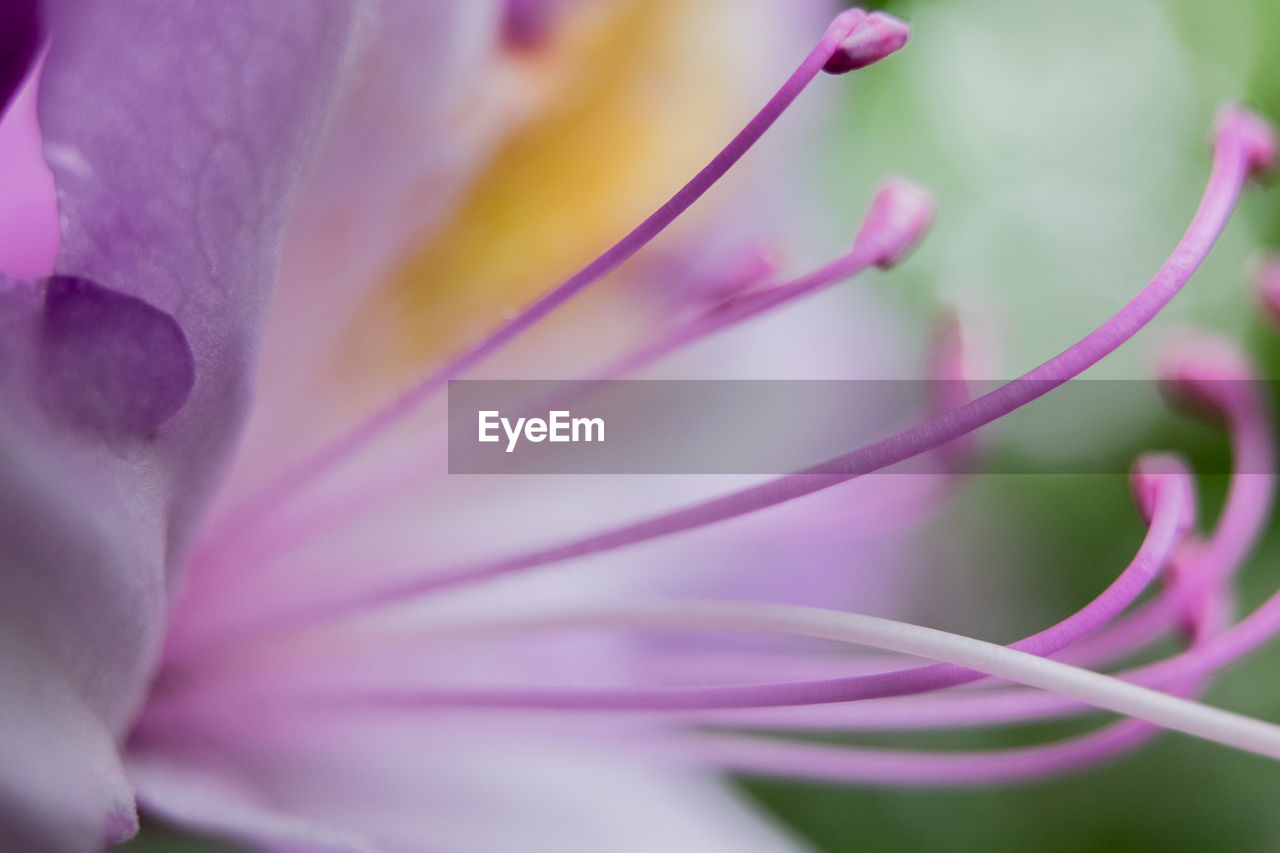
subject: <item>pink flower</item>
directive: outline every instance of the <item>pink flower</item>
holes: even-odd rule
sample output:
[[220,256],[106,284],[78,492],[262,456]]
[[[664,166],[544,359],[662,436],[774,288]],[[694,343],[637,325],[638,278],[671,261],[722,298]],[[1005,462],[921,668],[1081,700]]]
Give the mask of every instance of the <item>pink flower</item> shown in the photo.
[[[1132,486],[1146,538],[1117,579],[1077,613],[1008,647],[803,600],[845,605],[825,562],[850,514],[878,527],[890,496],[870,488],[836,501],[846,483],[926,455],[942,460],[937,476],[904,479],[898,522],[908,525],[957,491],[974,432],[1058,388],[1122,346],[1180,291],[1217,238],[1246,182],[1274,162],[1276,140],[1263,120],[1234,105],[1219,113],[1209,185],[1185,235],[1148,284],[1087,336],[1014,380],[969,400],[959,329],[941,326],[931,369],[949,383],[919,423],[807,469],[708,497],[699,482],[680,501],[610,482],[612,508],[574,482],[552,493],[443,474],[439,410],[447,381],[487,370],[622,377],[867,270],[901,263],[935,219],[929,194],[900,178],[883,182],[848,250],[804,275],[783,276],[765,244],[729,226],[756,218],[750,204],[727,205],[666,257],[636,258],[732,169],[815,79],[867,67],[906,45],[907,25],[882,13],[841,12],[761,111],[685,187],[594,260],[364,415],[332,364],[375,287],[401,271],[428,231],[442,229],[501,141],[537,111],[565,3],[173,4],[44,1],[13,4],[0,52],[0,156],[24,169],[0,201],[34,236],[0,241],[3,372],[3,596],[0,725],[5,732],[0,840],[11,849],[88,850],[136,831],[135,800],[156,816],[279,851],[565,849],[787,849],[792,842],[720,787],[719,770],[898,785],[982,784],[1077,769],[1132,749],[1163,726],[1280,759],[1280,728],[1191,701],[1209,677],[1280,630],[1280,594],[1234,623],[1227,612],[1230,581],[1269,517],[1274,483],[1273,426],[1252,365],[1228,342],[1191,339],[1173,352],[1161,375],[1173,395],[1226,425],[1235,457],[1227,505],[1208,534],[1199,533],[1193,472],[1174,455],[1146,455],[1135,463]],[[1028,748],[967,754],[836,747],[767,737],[754,729],[880,730],[986,725],[1072,714],[1091,705],[1133,717],[1084,736]],[[536,336],[625,263],[688,281],[573,318],[593,331],[615,316],[618,342],[555,347],[574,335]],[[742,569],[721,583],[737,601],[690,599],[702,561],[744,543]],[[1186,650],[1124,674],[1097,673],[1171,630],[1186,637]],[[823,657],[796,643],[738,643],[739,634],[824,639],[890,653]],[[799,566],[747,590],[741,576],[772,546]],[[399,379],[373,356],[346,380],[372,399]],[[697,44],[750,67],[757,58],[739,37]],[[773,514],[775,526],[746,537],[728,523]],[[38,141],[57,192],[57,222],[50,217],[48,174],[29,155]],[[952,691],[988,676],[1024,685]],[[786,13],[760,43],[785,43]],[[1272,266],[1263,263],[1261,294],[1270,305]],[[1159,578],[1162,591],[1130,607]]]

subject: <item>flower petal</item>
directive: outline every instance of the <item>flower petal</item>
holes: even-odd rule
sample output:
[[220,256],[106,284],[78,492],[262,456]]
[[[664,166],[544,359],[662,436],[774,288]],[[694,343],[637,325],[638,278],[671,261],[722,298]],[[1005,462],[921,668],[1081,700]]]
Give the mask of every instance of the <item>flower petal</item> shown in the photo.
[[[748,853],[795,850],[798,846],[703,773],[661,767],[615,744],[595,743],[580,725],[558,737],[527,720],[442,715],[425,718],[375,714],[343,714],[320,719],[318,715],[292,714],[264,724],[271,732],[252,747],[237,737],[238,747],[206,744],[208,750],[137,752],[129,761],[142,803],[157,813],[283,853],[330,853],[335,850],[411,853],[432,848],[463,852],[608,850],[618,852],[733,850]],[[234,772],[220,762],[236,761]],[[342,838],[350,847],[332,846]]]
[[203,489],[184,489],[180,522],[186,523],[222,464],[247,406],[252,359],[269,289],[276,276],[283,233],[301,166],[327,113],[337,68],[347,46],[354,7],[347,3],[261,2],[234,5],[146,0],[129,4],[57,0],[44,4],[52,41],[41,82],[40,119],[64,225],[57,271],[139,298],[175,318],[192,346],[196,377],[189,402],[170,424],[168,458],[185,484],[200,483]]
[[[153,501],[126,489],[138,479],[119,476],[119,467],[103,463],[100,452],[66,438],[66,431],[52,428],[38,407],[12,408],[19,376],[14,375],[16,330],[7,327],[1,357],[7,365],[0,395],[7,402],[0,424],[0,567],[0,682],[6,686],[0,706],[0,730],[6,732],[0,756],[0,849],[87,850],[100,844],[105,834],[127,833],[133,821],[130,789],[119,766],[114,744],[146,679],[163,607],[160,531],[138,523]],[[0,301],[0,317],[12,319],[12,297]]]
[[270,0],[237,4],[47,0],[40,7],[50,44],[40,78],[39,107],[45,155],[54,176],[63,231],[56,276],[42,284],[0,278],[0,586],[0,729],[9,734],[0,750],[0,849],[87,850],[131,834],[136,825],[129,786],[116,751],[141,702],[161,644],[168,580],[180,564],[186,534],[219,476],[246,407],[256,339],[291,203],[291,189],[323,121],[350,31],[352,4]]
[[58,275],[47,281],[40,340],[41,366],[51,410],[74,424],[91,427],[105,434],[133,434],[149,437],[184,405],[194,382],[194,366],[191,351],[181,327],[169,316],[139,299],[113,292],[84,279]]
[[[449,214],[513,125],[521,123],[535,101],[535,80],[504,57],[499,37],[501,4],[493,0],[375,0],[364,7],[360,45],[335,111],[335,121],[318,154],[317,166],[302,189],[297,217],[289,229],[280,284],[274,294],[259,375],[262,386],[271,390],[257,404],[248,438],[250,449],[299,438],[299,421],[328,423],[332,364],[339,341],[393,269]],[[274,464],[275,448],[245,457],[249,465]]]

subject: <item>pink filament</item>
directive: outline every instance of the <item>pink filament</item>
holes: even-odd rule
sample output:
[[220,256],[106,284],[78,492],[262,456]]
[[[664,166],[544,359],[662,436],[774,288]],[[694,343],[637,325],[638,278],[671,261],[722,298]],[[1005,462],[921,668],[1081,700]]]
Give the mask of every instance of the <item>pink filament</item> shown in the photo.
[[391,403],[244,502],[216,527],[212,540],[219,540],[258,520],[411,413],[417,406],[445,387],[449,379],[457,377],[489,358],[586,288],[602,279],[660,234],[726,174],[744,156],[821,71],[849,34],[867,18],[862,10],[850,9],[837,15],[817,45],[766,104],[728,144],[685,186],[628,234],[566,281],[498,328],[477,345],[465,351],[425,377]]
[[[416,693],[411,701],[459,703],[470,705],[496,704],[502,707],[532,707],[672,710],[833,703],[925,692],[954,686],[981,679],[984,674],[947,664],[932,664],[918,667],[868,675],[760,685],[584,691],[481,691],[471,694],[448,691]],[[1043,656],[1062,649],[1104,624],[1131,603],[1163,566],[1184,529],[1189,479],[1181,471],[1169,470],[1162,478],[1156,514],[1141,547],[1124,571],[1102,593],[1078,611],[1053,626],[1011,644],[1011,648]]]
[[1137,649],[1160,634],[1184,608],[1201,594],[1205,586],[1220,583],[1242,564],[1246,555],[1265,527],[1270,515],[1274,478],[1270,473],[1276,467],[1271,437],[1272,424],[1264,401],[1259,397],[1257,383],[1250,378],[1230,378],[1217,381],[1227,392],[1222,408],[1233,452],[1232,472],[1226,501],[1218,523],[1208,541],[1197,553],[1194,562],[1205,569],[1192,568],[1196,582],[1179,584],[1108,630],[1083,642],[1063,658],[1078,663],[1114,659]]
[[[841,702],[930,691],[981,679],[983,674],[950,664],[933,664],[914,668],[857,676],[741,686],[677,687],[644,689],[546,690],[416,688],[406,692],[379,691],[372,697],[380,702],[435,706],[620,710],[690,710],[714,708],[747,708]],[[1190,482],[1180,465],[1159,457],[1146,467],[1156,482],[1154,517],[1141,547],[1125,570],[1095,599],[1075,613],[1051,627],[1012,644],[1010,648],[1043,656],[1057,651],[1104,624],[1131,603],[1165,563],[1185,528]]]
[[1172,299],[1199,266],[1225,226],[1245,180],[1253,167],[1249,142],[1240,124],[1229,117],[1221,123],[1214,150],[1214,164],[1203,199],[1180,243],[1151,281],[1120,311],[1076,344],[1020,377],[954,410],[900,433],[809,469],[713,500],[560,545],[431,576],[377,596],[376,601],[390,602],[455,584],[473,582],[513,572],[609,550],[715,523],[794,499],[885,468],[941,446],[1026,405],[1088,369],[1128,340]]
[[[900,179],[892,179],[881,186],[854,242],[854,249],[816,270],[789,281],[755,289],[727,299],[685,323],[678,325],[654,342],[604,367],[585,381],[617,378],[630,374],[682,348],[787,303],[858,275],[873,266],[888,267],[900,260],[923,235],[933,218],[933,202],[926,192]],[[347,520],[377,504],[387,492],[420,482],[423,471],[407,470],[359,492],[346,491],[340,500],[309,511],[300,517],[241,532],[239,536],[223,538],[217,554],[220,572],[232,571],[239,564],[260,573],[263,565],[329,529],[336,521]],[[550,409],[568,405],[576,387],[568,384],[564,393],[540,404]],[[209,561],[208,551],[198,554],[196,560]]]
[[272,632],[386,605],[446,588],[479,582],[524,570],[590,555],[698,528],[763,509],[846,482],[938,448],[1022,407],[1081,373],[1121,346],[1167,305],[1196,270],[1224,228],[1245,181],[1255,167],[1256,141],[1250,134],[1255,117],[1231,107],[1222,114],[1215,141],[1213,168],[1199,207],[1177,247],[1148,284],[1117,313],[1076,344],[1023,375],[957,409],[931,419],[922,424],[803,471],[702,503],[557,545],[443,572],[425,570],[407,581],[275,619],[263,629]]
[[[1161,731],[1159,727],[1141,720],[1121,720],[1090,733],[1036,746],[994,750],[941,752],[837,747],[785,742],[749,736],[711,734],[689,744],[693,752],[723,768],[741,772],[845,782],[907,785],[923,787],[946,787],[1002,784],[1077,771],[1117,758],[1143,744]],[[1202,645],[1220,627],[1225,611],[1220,590],[1194,613],[1193,644]],[[1168,691],[1177,696],[1190,696],[1201,692],[1200,679],[1187,677]]]
[[[1225,407],[1233,452],[1233,473],[1225,507],[1205,548],[1187,548],[1174,559],[1185,564],[1177,573],[1183,580],[1136,615],[1140,631],[1158,623],[1148,614],[1159,613],[1159,628],[1189,607],[1200,607],[1195,597],[1205,595],[1206,586],[1220,586],[1228,580],[1260,536],[1270,515],[1275,489],[1275,453],[1272,421],[1268,409],[1256,395],[1256,384],[1235,381]],[[972,726],[1039,719],[1084,710],[1077,702],[1057,696],[1016,688],[1006,690],[912,698],[828,708],[795,708],[733,714],[719,718],[743,724],[813,728],[904,728]],[[1184,653],[1119,675],[1124,679],[1156,688],[1185,678],[1197,679],[1246,655],[1280,629],[1280,596],[1279,592],[1242,621]],[[1121,622],[1115,633],[1105,632],[1088,638],[1059,657],[1076,663],[1081,657],[1093,662],[1136,650],[1140,639],[1128,622]]]
[[[853,781],[923,785],[992,784],[1076,769],[1114,757],[1146,740],[1155,730],[1150,724],[1124,721],[1085,736],[1034,747],[972,754],[906,752],[778,744],[738,737],[717,736],[705,744],[695,744],[695,753],[737,770]],[[824,721],[810,717],[794,718],[807,726],[900,729],[923,725],[951,727],[998,721],[1033,719],[1078,707],[1077,700],[1034,691],[999,690],[902,699],[827,707],[835,716]],[[1252,627],[1210,639],[1205,625],[1221,619],[1222,601],[1217,590],[1193,612],[1196,640],[1191,652],[1130,674],[1132,681],[1155,685],[1165,683],[1176,694],[1188,693],[1226,655],[1245,651],[1258,635],[1270,636],[1280,624],[1280,593],[1245,621]],[[1245,460],[1265,465],[1272,457],[1266,407],[1246,404],[1237,409],[1231,432],[1236,458],[1234,479],[1260,477],[1264,488],[1239,492],[1261,498],[1262,505],[1234,511],[1244,517],[1266,516],[1273,474],[1249,475]],[[1175,534],[1184,528],[1189,506],[1186,476],[1175,469],[1148,464],[1143,467],[1152,524],[1149,539],[1157,527],[1166,526]],[[772,726],[789,724],[778,712],[822,711],[823,708],[794,708],[764,709],[765,714],[694,716],[707,722]],[[520,704],[520,694],[507,693],[505,701],[491,702],[492,692],[477,703],[501,707],[621,707],[620,703],[542,703],[551,693],[544,691],[537,705]],[[1219,583],[1226,581],[1233,566],[1204,562],[1203,551],[1188,551],[1192,568],[1182,573],[1203,574]],[[1120,578],[1096,601],[1057,627],[1060,632],[1074,621],[1081,628],[1087,613],[1104,618],[1097,604],[1121,586]],[[1230,499],[1212,538],[1225,538],[1232,529]],[[411,701],[451,703],[448,694],[407,697]],[[451,698],[465,705],[478,698],[455,692]],[[1247,546],[1222,552],[1238,562]],[[651,709],[662,706],[646,700],[631,706]],[[1118,609],[1128,603],[1118,598],[1113,603]]]
[[923,236],[933,219],[932,200],[921,190],[901,180],[885,182],[877,193],[851,251],[818,269],[788,282],[755,289],[725,301],[686,323],[676,327],[641,350],[625,356],[596,374],[597,379],[614,378],[634,372],[681,348],[790,302],[857,275],[872,266],[888,267],[896,263]]
[[1141,721],[1125,720],[1080,737],[1031,747],[960,752],[939,752],[828,746],[805,743],[791,743],[741,735],[710,735],[680,743],[681,749],[721,769],[748,774],[817,780],[850,784],[867,784],[938,788],[1009,783],[1082,769],[1129,751],[1153,737],[1160,729]]

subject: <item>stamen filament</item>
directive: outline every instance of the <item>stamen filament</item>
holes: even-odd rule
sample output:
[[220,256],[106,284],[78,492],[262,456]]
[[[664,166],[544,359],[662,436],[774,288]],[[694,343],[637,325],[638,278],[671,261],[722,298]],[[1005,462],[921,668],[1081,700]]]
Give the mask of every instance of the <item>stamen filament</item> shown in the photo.
[[[922,787],[951,787],[1001,784],[1078,771],[1128,753],[1160,732],[1152,723],[1130,719],[1111,724],[1090,733],[1028,747],[971,751],[923,751],[840,747],[780,741],[769,738],[713,733],[686,739],[683,746],[721,768],[741,772],[845,782],[906,785]],[[1217,607],[1198,611],[1194,629],[1194,643],[1204,642],[1217,628],[1224,609]],[[1170,691],[1177,696],[1193,696],[1202,690],[1199,679],[1186,679]]]
[[592,624],[629,625],[663,629],[683,628],[704,631],[736,631],[797,636],[854,644],[930,659],[1015,682],[1241,750],[1280,760],[1280,726],[1162,693],[1152,689],[1008,647],[935,629],[878,617],[792,605],[733,602],[688,602],[628,605],[605,610],[545,617],[537,623],[549,628]]
[[1085,371],[1121,346],[1166,306],[1196,270],[1224,228],[1245,181],[1255,166],[1253,144],[1246,122],[1231,120],[1236,115],[1255,118],[1231,108],[1222,119],[1214,149],[1214,163],[1204,196],[1182,240],[1152,280],[1116,314],[1073,346],[1019,377],[957,409],[875,443],[807,469],[712,500],[562,544],[444,573],[424,573],[422,578],[359,603],[362,608],[379,602],[390,603],[428,592],[610,550],[720,522],[820,491],[925,453],[965,435],[1024,406]]
[[[406,692],[376,691],[374,697],[379,702],[453,706],[620,710],[693,710],[829,703],[931,691],[979,680],[983,674],[943,664],[935,664],[872,674],[755,685],[608,689],[482,689],[414,688]],[[1148,457],[1134,468],[1138,488],[1150,487],[1153,516],[1145,540],[1126,569],[1094,600],[1057,624],[1014,643],[1011,648],[1039,655],[1052,654],[1108,621],[1130,604],[1156,575],[1187,528],[1191,483],[1180,462],[1170,457]],[[464,635],[490,631],[504,633],[545,625],[544,620],[514,620],[496,625],[460,629]],[[448,633],[447,629],[425,628],[417,636]]]
[[[956,686],[981,679],[983,674],[941,663],[881,673],[805,681],[755,685],[603,690],[543,690],[413,691],[410,702],[512,707],[592,708],[630,710],[678,710],[830,703],[925,692]],[[1100,595],[1061,622],[1008,646],[1043,657],[1061,649],[1113,618],[1137,597],[1164,564],[1187,525],[1186,512],[1191,484],[1179,462],[1165,456],[1147,459],[1137,475],[1158,478],[1155,514],[1145,540],[1128,566]]]
[[[1078,665],[1094,666],[1137,651],[1209,590],[1224,585],[1237,570],[1266,527],[1276,486],[1273,419],[1250,373],[1236,371],[1226,378],[1200,377],[1209,383],[1226,381],[1226,388],[1207,387],[1199,397],[1218,400],[1230,439],[1233,463],[1226,504],[1205,547],[1188,540],[1174,557],[1179,583],[1132,616],[1064,651],[1058,659]],[[1004,690],[975,694],[930,696],[927,703],[891,699],[858,705],[776,709],[764,712],[725,712],[720,719],[770,727],[844,729],[861,729],[975,726],[1030,720],[1080,712],[1082,708],[1066,699],[1020,690]],[[1243,656],[1280,629],[1280,598],[1279,594],[1241,623],[1193,654],[1187,652],[1117,676],[1151,686],[1159,686],[1181,676],[1201,677]]]
[[595,379],[615,378],[635,372],[681,348],[775,308],[862,273],[871,266],[887,268],[897,263],[924,235],[933,219],[934,205],[931,197],[923,190],[905,181],[891,179],[879,189],[851,251],[812,272],[787,282],[750,291],[714,307],[695,318],[670,330],[667,334],[632,354],[626,355],[597,373]]
[[[1021,376],[960,407],[904,431],[821,464],[725,496],[564,543],[443,572],[424,569],[407,580],[288,614],[276,614],[261,632],[280,632],[455,587],[627,546],[714,524],[808,495],[928,452],[951,442],[1026,405],[1078,375],[1120,347],[1150,321],[1173,298],[1198,267],[1223,230],[1247,178],[1258,169],[1259,159],[1268,153],[1257,137],[1260,119],[1234,106],[1221,112],[1213,148],[1213,165],[1205,192],[1189,226],[1173,252],[1149,283],[1116,314],[1068,349]],[[235,640],[254,639],[242,633]]]
[[713,734],[678,739],[680,750],[723,770],[747,774],[858,784],[891,785],[927,788],[945,788],[1004,784],[1078,771],[1118,757],[1152,739],[1160,730],[1146,722],[1126,719],[1085,735],[1031,747],[953,752],[898,750],[879,748],[826,746],[817,744],[788,742],[741,735]]
[[[816,270],[792,280],[751,291],[724,302],[675,327],[654,342],[620,358],[585,379],[586,383],[628,375],[682,348],[781,305],[853,277],[872,267],[888,268],[899,262],[924,235],[934,216],[934,202],[927,192],[903,179],[889,179],[881,185],[856,236],[852,250]],[[383,494],[418,482],[429,469],[400,471],[384,482],[356,492],[349,490],[332,503],[309,510],[303,517],[275,521],[280,530],[258,528],[245,532],[222,545],[218,554],[221,571],[234,571],[235,565],[252,566],[259,577],[263,566],[332,526],[336,520],[350,520],[355,515],[377,505]],[[534,405],[552,409],[569,405],[579,386],[569,384],[565,389]],[[427,457],[428,464],[440,466],[440,457]]]
[[1190,359],[1185,372],[1177,378],[1190,394],[1203,385],[1199,398],[1216,400],[1215,408],[1225,422],[1232,451],[1232,470],[1225,503],[1213,532],[1186,567],[1186,578],[1106,631],[1087,639],[1063,658],[1081,664],[1117,658],[1139,648],[1162,633],[1184,609],[1209,587],[1225,582],[1241,566],[1269,520],[1275,485],[1275,459],[1272,438],[1273,423],[1266,402],[1261,398],[1255,374],[1243,363],[1230,371],[1214,370],[1198,358]]
[[448,380],[460,376],[502,349],[586,288],[602,279],[660,234],[723,177],[745,155],[823,69],[847,39],[868,17],[862,10],[852,9],[838,14],[816,46],[766,104],[728,144],[685,186],[617,243],[560,285],[493,331],[477,345],[465,351],[419,381],[397,399],[319,451],[231,511],[211,538],[215,541],[265,515],[398,422],[447,385]]

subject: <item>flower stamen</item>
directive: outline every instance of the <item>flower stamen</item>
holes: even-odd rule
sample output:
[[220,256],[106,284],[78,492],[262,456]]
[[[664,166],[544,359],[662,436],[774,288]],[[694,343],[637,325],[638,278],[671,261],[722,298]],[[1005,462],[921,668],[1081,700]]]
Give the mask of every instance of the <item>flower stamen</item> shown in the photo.
[[[458,355],[422,379],[389,404],[242,503],[214,528],[212,539],[219,539],[262,518],[399,421],[445,387],[448,380],[462,375],[508,345],[582,291],[606,276],[654,239],[708,191],[746,154],[829,62],[849,36],[869,18],[864,11],[853,9],[838,14],[813,50],[756,115],[692,180],[623,238],[567,280],[490,333],[480,343]],[[882,22],[874,27],[877,34],[887,30]],[[885,43],[882,56],[892,52]]]
[[1189,577],[1112,627],[1080,645],[1066,657],[1076,663],[1089,663],[1116,659],[1142,647],[1160,635],[1208,587],[1224,582],[1241,564],[1267,523],[1273,498],[1275,457],[1270,436],[1272,424],[1255,372],[1242,354],[1221,340],[1185,340],[1167,355],[1160,380],[1167,393],[1184,402],[1184,407],[1225,422],[1232,453],[1232,470],[1226,502],[1213,532],[1190,563],[1198,568],[1188,570]]
[[1021,408],[1088,369],[1121,346],[1156,316],[1190,278],[1225,226],[1248,176],[1257,168],[1256,118],[1235,107],[1223,111],[1215,144],[1213,168],[1203,198],[1184,236],[1152,280],[1111,318],[1062,353],[963,406],[884,439],[812,467],[725,496],[553,546],[443,572],[425,571],[408,581],[348,602],[311,618],[324,618],[355,612],[380,604],[393,604],[423,594],[619,548],[714,524],[821,491],[933,450]]
[[[459,690],[424,688],[407,691],[377,691],[369,697],[379,702],[476,707],[618,710],[702,710],[714,708],[748,708],[842,702],[931,691],[979,680],[983,674],[944,664],[846,677],[756,685],[677,688],[578,690],[517,690],[501,689]],[[1053,654],[1115,617],[1136,598],[1160,570],[1191,523],[1186,514],[1194,509],[1191,479],[1182,463],[1174,457],[1153,456],[1140,459],[1132,478],[1141,505],[1150,513],[1150,526],[1140,548],[1124,571],[1096,598],[1061,622],[1012,644],[1011,648],[1039,655]],[[494,625],[437,626],[417,632],[414,636],[461,638],[550,627],[560,624],[555,618],[524,621],[514,617]]]

